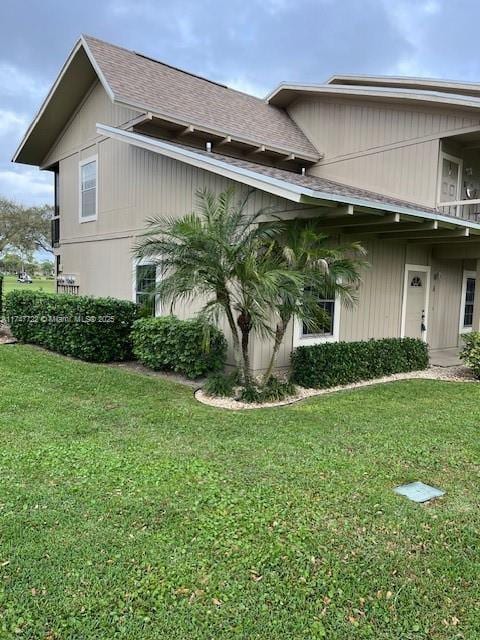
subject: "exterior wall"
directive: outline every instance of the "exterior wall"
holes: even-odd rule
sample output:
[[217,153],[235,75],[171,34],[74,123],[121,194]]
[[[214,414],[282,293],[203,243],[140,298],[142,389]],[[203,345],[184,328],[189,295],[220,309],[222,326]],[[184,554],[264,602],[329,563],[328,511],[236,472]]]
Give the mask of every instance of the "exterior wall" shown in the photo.
[[[405,270],[406,264],[431,266],[428,324],[428,341],[430,348],[437,349],[455,347],[459,345],[459,320],[460,322],[463,270],[475,270],[475,261],[448,258],[438,259],[432,257],[432,247],[425,245],[409,245],[403,242],[384,242],[373,240],[363,243],[368,252],[369,267],[363,272],[356,305],[350,308],[342,306],[340,310],[340,326],[339,339],[343,341],[367,340],[373,338],[400,337]],[[255,340],[253,367],[258,371],[264,370],[267,365],[271,346],[267,341]],[[290,354],[294,348],[293,335],[293,326],[290,326],[277,361],[278,367],[285,368],[289,366]]]
[[112,126],[118,126],[125,123],[138,116],[140,112],[113,104],[100,83],[96,82],[87,94],[43,162],[43,166],[48,166],[73,153],[77,152],[79,148],[89,146],[99,139],[96,129],[96,123],[108,124]]
[[[132,248],[138,235],[145,227],[146,219],[153,216],[179,216],[195,208],[195,191],[205,188],[218,192],[234,185],[240,195],[246,193],[247,187],[213,174],[129,145],[98,137],[95,132],[95,123],[117,124],[130,120],[136,113],[113,107],[100,85],[96,85],[49,155],[46,165],[59,161],[60,168],[61,263],[64,274],[76,274],[81,294],[107,295],[130,300],[133,294],[133,267]],[[457,344],[463,264],[461,260],[432,260],[431,250],[423,245],[408,245],[404,243],[369,241],[366,245],[371,267],[365,271],[359,293],[359,303],[352,309],[341,308],[340,314],[340,340],[357,340],[395,336],[400,336],[404,272],[406,263],[432,265],[432,284],[429,326],[429,340],[434,348],[452,346]],[[98,220],[79,223],[79,160],[98,154]],[[252,211],[271,205],[277,212],[298,211],[302,206],[255,190],[248,204]],[[258,371],[267,366],[270,345],[255,338],[252,347],[252,365]],[[278,361],[279,366],[287,366],[293,346],[293,327],[290,328]],[[190,317],[201,306],[199,301],[174,310],[181,317]],[[441,278],[434,280],[433,273],[441,271]],[[409,179],[407,173],[402,183],[407,184]],[[361,183],[363,187],[373,188],[370,184]]]
[[431,207],[435,205],[439,143],[439,138],[447,132],[453,133],[463,128],[479,125],[480,119],[467,112],[428,109],[367,101],[311,97],[298,99],[288,109],[290,115],[306,133],[319,150],[325,154],[323,159],[308,171],[313,174]]

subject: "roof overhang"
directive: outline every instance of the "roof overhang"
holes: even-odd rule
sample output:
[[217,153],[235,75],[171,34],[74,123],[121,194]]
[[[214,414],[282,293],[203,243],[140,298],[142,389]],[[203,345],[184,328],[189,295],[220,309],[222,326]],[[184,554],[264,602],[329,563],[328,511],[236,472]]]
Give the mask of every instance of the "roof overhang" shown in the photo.
[[420,90],[439,91],[443,93],[452,93],[467,96],[471,96],[480,97],[480,84],[473,82],[461,82],[443,79],[397,76],[358,75],[352,74],[335,74],[328,79],[326,84],[331,85],[346,85],[380,87],[401,88]]
[[273,105],[284,108],[299,97],[330,97],[351,98],[389,103],[407,102],[430,107],[434,106],[438,107],[476,110],[480,110],[480,97],[470,96],[432,90],[399,87],[379,86],[365,86],[330,84],[308,84],[282,83],[271,93],[266,97],[266,101]]
[[[346,195],[335,194],[302,186],[242,167],[232,162],[223,161],[206,153],[202,153],[144,135],[97,123],[97,133],[102,136],[162,155],[230,179],[288,200],[314,207],[339,207],[339,211],[327,213],[325,217],[326,222],[333,217],[346,217],[346,228],[355,225],[354,217],[350,218],[353,213],[379,215],[392,214],[391,222],[396,223],[417,221],[421,223],[432,222],[431,232],[442,231],[448,236],[448,231],[458,230],[457,237],[469,237],[470,233],[480,235],[480,223],[444,215],[429,211]],[[421,229],[417,227],[411,233],[415,232],[417,239],[428,238],[428,229]],[[372,229],[371,234],[382,230]],[[331,225],[338,226],[338,219]],[[371,225],[371,220],[367,219],[367,226]],[[441,233],[434,233],[436,237],[441,237]],[[418,237],[420,231],[427,232]]]
[[39,166],[84,97],[94,82],[99,79],[109,96],[113,99],[113,95],[94,59],[83,37],[77,42],[67,59],[54,83],[11,160],[15,162]]

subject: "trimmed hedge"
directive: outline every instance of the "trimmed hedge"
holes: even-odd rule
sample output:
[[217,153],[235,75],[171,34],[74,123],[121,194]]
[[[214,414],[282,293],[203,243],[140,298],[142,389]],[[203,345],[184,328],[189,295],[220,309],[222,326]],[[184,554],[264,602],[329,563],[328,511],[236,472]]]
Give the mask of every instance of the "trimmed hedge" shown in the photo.
[[460,353],[460,359],[469,367],[470,367],[475,378],[480,379],[480,332],[473,332],[461,335],[461,337],[464,343],[463,347]]
[[292,354],[292,381],[304,387],[315,388],[325,388],[367,380],[402,372],[422,370],[428,367],[428,347],[422,340],[410,338],[390,338],[366,341],[327,343],[311,346],[298,347]]
[[131,340],[130,335],[133,323],[137,317],[137,305],[131,302],[107,298],[98,298],[60,294],[14,290],[5,296],[5,315],[13,335],[20,341],[39,345],[51,350],[87,361],[104,362],[128,359],[131,355]]
[[[212,325],[208,325],[196,319],[188,320],[181,320],[174,316],[166,316],[157,318],[144,318],[137,320],[134,324],[132,335],[134,355],[146,366],[155,370],[165,370],[180,373],[192,379],[223,369],[225,363],[227,344],[222,332]],[[209,330],[209,346],[205,349],[205,327]]]

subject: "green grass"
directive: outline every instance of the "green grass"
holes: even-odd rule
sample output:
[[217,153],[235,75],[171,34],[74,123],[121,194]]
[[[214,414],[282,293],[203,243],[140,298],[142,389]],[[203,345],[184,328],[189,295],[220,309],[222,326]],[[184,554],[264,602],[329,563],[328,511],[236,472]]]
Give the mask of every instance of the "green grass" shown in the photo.
[[[480,637],[479,474],[480,447],[479,428],[480,384],[406,381],[327,396],[285,408],[233,413],[202,406],[194,402],[190,389],[116,368],[75,362],[25,346],[0,346],[0,478],[0,638],[63,639],[266,639],[472,639]],[[417,505],[391,492],[396,484],[418,479],[445,488],[447,496],[429,505]]]
[[13,290],[18,289],[26,290],[43,291],[47,293],[53,293],[55,290],[55,280],[39,277],[32,278],[33,282],[30,284],[17,283],[17,276],[5,276],[3,283],[3,291],[4,295]]

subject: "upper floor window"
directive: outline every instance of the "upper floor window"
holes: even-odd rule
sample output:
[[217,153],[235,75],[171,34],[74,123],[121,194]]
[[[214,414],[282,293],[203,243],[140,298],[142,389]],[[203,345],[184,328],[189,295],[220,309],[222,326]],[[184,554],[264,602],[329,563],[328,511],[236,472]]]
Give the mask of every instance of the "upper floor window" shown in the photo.
[[79,178],[80,190],[79,198],[80,208],[79,212],[80,222],[85,222],[97,219],[97,156],[93,156],[80,162],[80,174]]

